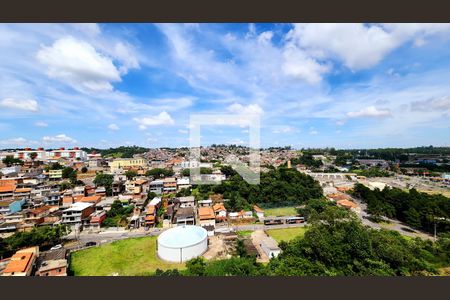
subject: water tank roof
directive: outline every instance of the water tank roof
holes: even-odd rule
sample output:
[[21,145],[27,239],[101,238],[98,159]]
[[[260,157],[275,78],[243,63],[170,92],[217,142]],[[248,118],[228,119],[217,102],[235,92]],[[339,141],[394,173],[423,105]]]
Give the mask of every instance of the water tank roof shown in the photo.
[[199,226],[189,225],[184,225],[182,226],[178,226],[167,230],[160,234],[158,238],[158,243],[166,247],[173,248],[182,248],[197,244],[207,238],[207,231],[203,228]]

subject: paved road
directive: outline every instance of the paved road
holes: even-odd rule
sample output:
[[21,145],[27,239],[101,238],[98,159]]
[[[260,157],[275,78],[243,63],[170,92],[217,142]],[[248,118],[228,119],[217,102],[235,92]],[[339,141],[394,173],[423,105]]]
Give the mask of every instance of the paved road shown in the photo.
[[[91,233],[83,232],[77,235],[73,232],[66,237],[66,239],[71,240],[75,240],[78,242],[73,242],[64,247],[68,248],[67,249],[71,250],[79,248],[83,246],[89,242],[94,242],[98,244],[102,244],[107,243],[118,240],[130,238],[149,236],[155,236],[160,234],[167,229],[157,228],[152,228],[147,231],[142,229],[131,230],[113,231],[109,231],[97,233]],[[264,225],[260,224],[237,225],[227,226],[217,226],[217,228],[230,228],[235,231],[256,230],[260,230],[284,228],[302,227],[306,225],[304,222],[299,224]]]
[[364,225],[368,225],[372,228],[379,229],[383,228],[397,231],[403,235],[409,236],[414,238],[419,237],[423,239],[433,239],[433,236],[427,233],[416,230],[401,222],[397,220],[384,217],[382,218],[389,224],[381,224],[373,222],[368,219],[371,215],[367,213],[367,205],[360,200],[356,198],[351,199],[360,206],[362,212],[356,213],[361,220]]

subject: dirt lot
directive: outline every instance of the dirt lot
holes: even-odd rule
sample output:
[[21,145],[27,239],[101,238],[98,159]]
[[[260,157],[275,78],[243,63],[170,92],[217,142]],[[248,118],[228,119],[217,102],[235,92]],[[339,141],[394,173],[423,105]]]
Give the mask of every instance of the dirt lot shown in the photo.
[[229,258],[231,255],[234,249],[233,245],[235,241],[225,241],[223,235],[217,235],[209,237],[208,242],[208,249],[203,255],[204,258],[209,260],[212,259],[220,259]]

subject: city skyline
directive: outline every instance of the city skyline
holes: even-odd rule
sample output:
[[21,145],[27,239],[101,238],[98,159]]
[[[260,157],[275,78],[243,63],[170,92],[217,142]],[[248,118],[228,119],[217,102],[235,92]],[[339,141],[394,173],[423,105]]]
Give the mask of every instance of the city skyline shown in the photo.
[[[137,145],[151,148],[189,146],[189,117],[193,114],[238,114],[244,118],[248,114],[258,114],[261,119],[261,147],[290,146],[294,148],[324,147],[347,148],[367,148],[433,146],[449,146],[450,88],[447,83],[450,73],[449,37],[450,25],[444,24],[1,24],[0,29],[0,47],[3,58],[0,62],[0,148],[113,147],[123,145]],[[221,127],[202,128],[202,144],[246,144],[248,137],[247,127]]]

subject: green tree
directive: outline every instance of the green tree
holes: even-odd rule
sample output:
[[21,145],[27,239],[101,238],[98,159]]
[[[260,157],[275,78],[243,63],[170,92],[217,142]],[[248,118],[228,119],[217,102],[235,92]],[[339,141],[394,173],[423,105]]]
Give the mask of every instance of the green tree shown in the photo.
[[70,167],[64,167],[62,171],[62,178],[67,179],[69,179],[72,184],[74,184],[75,183],[77,179],[77,175],[76,170]]
[[174,174],[173,170],[171,170],[160,168],[156,168],[149,170],[146,172],[146,176],[151,176],[155,178],[161,178],[173,176]]
[[201,167],[200,170],[200,174],[212,174],[212,169],[210,168],[205,167]]
[[29,155],[29,156],[32,160],[33,162],[35,160],[38,155],[36,152],[31,152]]
[[134,178],[138,175],[136,171],[132,170],[129,170],[125,172],[125,176],[130,180]]
[[109,196],[113,195],[112,194],[112,185],[114,178],[114,176],[110,174],[98,173],[93,181],[96,186],[104,186],[106,190],[106,194]]
[[24,162],[22,160],[15,158],[12,156],[6,156],[2,161],[6,166],[11,167],[13,165],[23,165]]
[[201,257],[198,257],[190,260],[186,263],[187,273],[192,276],[203,276],[205,273],[206,264],[205,260]]

